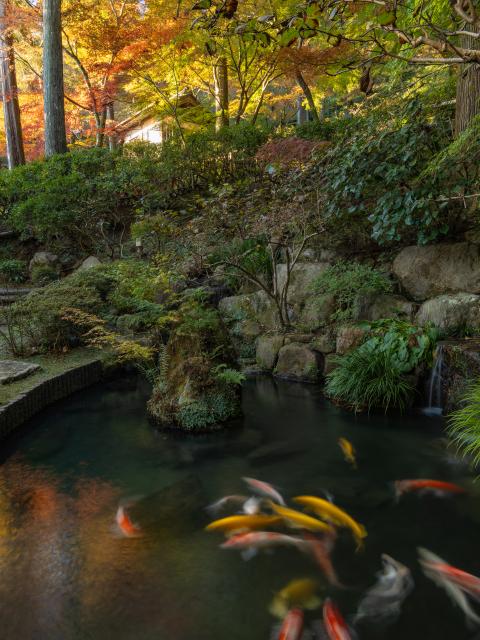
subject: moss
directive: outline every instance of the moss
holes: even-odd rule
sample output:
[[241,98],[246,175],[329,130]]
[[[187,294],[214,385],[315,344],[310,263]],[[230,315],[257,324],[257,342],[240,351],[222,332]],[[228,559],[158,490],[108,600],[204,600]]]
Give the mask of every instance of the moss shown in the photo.
[[39,383],[50,378],[83,364],[92,362],[98,359],[107,360],[110,355],[107,351],[95,351],[91,349],[80,348],[61,355],[40,355],[18,360],[40,365],[42,370],[29,377],[7,385],[0,385],[0,404],[2,405],[11,401],[21,394],[25,393]]
[[211,393],[200,399],[189,403],[181,407],[178,412],[176,417],[177,421],[184,429],[201,431],[214,429],[220,427],[222,423],[240,414],[240,404],[238,395],[231,390],[227,388],[224,390]]

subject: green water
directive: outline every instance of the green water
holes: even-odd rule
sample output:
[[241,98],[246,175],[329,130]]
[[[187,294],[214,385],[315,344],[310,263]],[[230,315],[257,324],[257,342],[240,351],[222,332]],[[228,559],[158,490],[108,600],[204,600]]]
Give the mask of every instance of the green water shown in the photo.
[[[1,640],[268,640],[274,621],[267,609],[274,593],[294,578],[313,577],[320,579],[323,594],[333,595],[347,618],[355,613],[361,595],[375,580],[382,551],[411,567],[416,585],[395,625],[383,628],[371,621],[356,628],[361,640],[471,639],[476,633],[467,628],[463,614],[418,569],[416,546],[425,546],[454,564],[480,576],[480,492],[467,469],[445,453],[440,424],[426,417],[356,417],[329,405],[316,387],[281,383],[262,378],[248,382],[244,391],[244,417],[231,431],[192,439],[154,432],[145,415],[146,390],[135,380],[118,381],[80,393],[38,417],[16,438],[5,446],[0,472],[0,633]],[[202,530],[208,519],[203,506],[226,494],[243,492],[241,476],[252,476],[274,483],[287,497],[329,489],[339,504],[367,527],[366,550],[357,554],[348,534],[340,537],[333,559],[341,580],[349,589],[337,590],[327,587],[309,557],[287,548],[245,562],[235,553],[219,549],[220,537]],[[432,477],[468,484],[469,495],[455,499],[409,496],[395,505],[390,484],[394,479]],[[138,518],[146,533],[141,539],[119,538],[113,525],[119,500],[136,497]],[[356,472],[344,460],[336,442],[343,435],[357,447],[359,468]]]

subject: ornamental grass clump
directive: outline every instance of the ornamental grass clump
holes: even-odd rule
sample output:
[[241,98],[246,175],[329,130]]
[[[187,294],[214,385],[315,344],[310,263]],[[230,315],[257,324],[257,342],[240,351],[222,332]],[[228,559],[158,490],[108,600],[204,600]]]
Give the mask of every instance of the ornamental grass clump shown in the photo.
[[464,456],[471,458],[472,467],[478,467],[480,464],[480,381],[477,381],[469,387],[463,396],[461,402],[461,407],[452,413],[449,417],[449,424],[448,431],[453,442]]

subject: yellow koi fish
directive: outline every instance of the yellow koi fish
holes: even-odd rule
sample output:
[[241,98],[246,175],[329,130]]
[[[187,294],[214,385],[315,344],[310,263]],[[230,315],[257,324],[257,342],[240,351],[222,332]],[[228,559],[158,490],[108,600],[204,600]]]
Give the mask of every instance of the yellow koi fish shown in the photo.
[[238,515],[226,517],[215,521],[209,524],[206,528],[207,531],[220,531],[229,534],[240,531],[260,529],[261,530],[267,527],[280,523],[282,519],[278,516],[270,515],[257,514],[255,515]]
[[310,531],[324,532],[333,533],[332,527],[324,522],[315,518],[298,511],[285,507],[283,507],[272,502],[270,502],[270,506],[275,513],[289,525],[294,528],[304,529]]
[[355,470],[357,468],[356,455],[355,449],[352,443],[348,440],[342,437],[338,439],[338,443],[344,455],[345,460],[352,465]]
[[270,613],[278,618],[283,619],[291,608],[298,607],[312,610],[318,608],[321,604],[321,600],[316,594],[318,587],[317,582],[311,579],[306,578],[302,579],[297,579],[292,581],[274,596],[269,608]]
[[367,537],[367,532],[364,526],[357,522],[349,515],[344,511],[335,505],[323,499],[313,496],[299,496],[293,499],[296,503],[300,504],[313,512],[327,521],[337,526],[350,529],[359,547],[363,546],[363,538]]

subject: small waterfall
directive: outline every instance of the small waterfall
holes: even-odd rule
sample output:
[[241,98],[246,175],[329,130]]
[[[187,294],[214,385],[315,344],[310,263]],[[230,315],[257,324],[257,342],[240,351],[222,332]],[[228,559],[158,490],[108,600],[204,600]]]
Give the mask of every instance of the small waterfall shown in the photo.
[[431,371],[428,388],[428,406],[422,411],[427,415],[442,415],[442,377],[444,361],[443,345],[438,345],[435,355],[434,365]]

